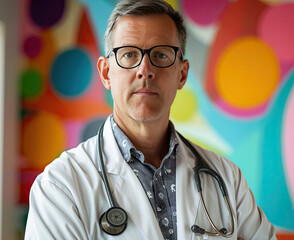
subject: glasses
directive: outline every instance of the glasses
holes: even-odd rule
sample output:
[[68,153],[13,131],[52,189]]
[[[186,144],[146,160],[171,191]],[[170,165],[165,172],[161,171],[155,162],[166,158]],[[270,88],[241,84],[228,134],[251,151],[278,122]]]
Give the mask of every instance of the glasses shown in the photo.
[[114,48],[110,51],[107,57],[108,59],[112,51],[115,55],[115,58],[118,65],[123,68],[128,69],[134,68],[140,65],[146,52],[150,60],[151,64],[159,68],[165,68],[169,67],[173,65],[176,59],[177,53],[180,52],[180,60],[183,61],[183,55],[181,49],[178,47],[166,45],[159,45],[153,47],[149,49],[143,49],[133,46],[125,46]]

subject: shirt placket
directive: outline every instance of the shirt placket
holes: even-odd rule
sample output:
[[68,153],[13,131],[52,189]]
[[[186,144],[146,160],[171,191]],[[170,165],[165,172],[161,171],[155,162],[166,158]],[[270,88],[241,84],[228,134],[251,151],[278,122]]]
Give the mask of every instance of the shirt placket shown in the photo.
[[161,169],[159,169],[155,172],[152,183],[154,194],[154,199],[156,206],[156,211],[158,222],[162,231],[164,236],[171,240],[176,239],[174,234],[175,234],[173,221],[170,209],[170,203],[166,187],[164,183],[164,174]]

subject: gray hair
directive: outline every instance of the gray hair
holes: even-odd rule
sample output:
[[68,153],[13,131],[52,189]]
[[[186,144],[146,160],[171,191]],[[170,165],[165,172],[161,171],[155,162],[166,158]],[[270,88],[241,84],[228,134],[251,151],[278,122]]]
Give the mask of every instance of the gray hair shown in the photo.
[[165,14],[169,16],[174,22],[176,26],[178,33],[178,37],[181,49],[184,55],[185,54],[186,36],[186,30],[183,23],[183,18],[181,14],[173,9],[169,4],[162,0],[122,0],[116,5],[110,16],[108,20],[108,25],[104,36],[105,48],[105,54],[107,54],[111,51],[112,45],[112,33],[115,25],[122,16],[133,16],[153,14]]

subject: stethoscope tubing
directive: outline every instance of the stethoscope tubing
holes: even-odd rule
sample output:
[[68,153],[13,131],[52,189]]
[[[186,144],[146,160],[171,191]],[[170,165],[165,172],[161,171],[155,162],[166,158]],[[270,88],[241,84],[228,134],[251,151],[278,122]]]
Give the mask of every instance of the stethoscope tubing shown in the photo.
[[[232,210],[228,197],[227,191],[223,180],[219,174],[208,166],[200,155],[186,138],[185,138],[178,132],[177,132],[181,139],[186,145],[188,147],[195,157],[197,162],[196,166],[193,168],[194,174],[194,178],[196,183],[196,187],[200,196],[201,203],[203,207],[206,216],[213,229],[215,230],[215,233],[204,230],[205,234],[209,235],[210,236],[222,236],[226,238],[228,238],[232,236],[234,232],[234,222]],[[232,224],[232,228],[231,232],[227,233],[224,233],[217,228],[214,223],[209,214],[203,197],[202,190],[200,175],[201,172],[204,172],[210,175],[215,178],[218,183],[220,190],[222,194],[230,215],[230,220]]]
[[104,128],[104,123],[100,128],[98,132],[98,137],[97,146],[99,158],[98,163],[99,168],[101,171],[103,181],[105,185],[105,188],[107,195],[109,201],[110,207],[116,207],[116,205],[111,192],[110,189],[109,183],[107,177],[107,176],[104,165],[103,160],[102,151],[102,147],[101,145],[103,136],[102,136]]
[[[196,167],[193,168],[196,185],[197,190],[200,195],[200,200],[206,216],[208,220],[215,232],[210,232],[199,227],[195,225],[194,226],[201,230],[202,234],[206,234],[210,236],[222,236],[228,238],[232,236],[234,232],[234,222],[232,210],[227,194],[227,192],[224,181],[218,173],[210,168],[204,161],[200,155],[187,139],[183,137],[179,132],[178,134],[181,139],[190,150],[194,156],[196,160]],[[218,183],[221,192],[223,196],[230,215],[230,219],[232,224],[232,228],[231,232],[227,233],[225,228],[219,229],[216,227],[209,214],[203,198],[200,176],[200,172],[204,172],[215,178]],[[103,135],[104,123],[98,130],[97,146],[99,159],[98,160],[98,166],[101,172],[102,177],[109,202],[111,208],[120,208],[124,213],[125,211],[118,206],[117,206],[114,200],[111,192],[104,165],[102,153],[102,148],[101,144],[103,139]],[[126,222],[125,224],[122,231],[124,231],[126,226]],[[106,233],[111,234],[106,231],[103,229]]]

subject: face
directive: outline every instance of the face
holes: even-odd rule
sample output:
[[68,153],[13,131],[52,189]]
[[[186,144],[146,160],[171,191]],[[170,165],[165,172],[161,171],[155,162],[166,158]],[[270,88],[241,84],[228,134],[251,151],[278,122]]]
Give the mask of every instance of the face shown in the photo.
[[[168,120],[171,105],[175,97],[177,91],[183,87],[186,81],[189,65],[187,61],[179,61],[180,54],[177,54],[176,62],[171,66],[167,68],[159,68],[152,65],[146,53],[141,63],[138,67],[131,69],[123,69],[117,65],[114,54],[111,54],[109,58],[100,57],[98,61],[98,69],[102,80],[105,87],[111,91],[114,103],[113,113],[116,121],[121,122],[132,120],[143,122],[144,121]],[[172,19],[166,15],[147,15],[145,16],[124,16],[117,22],[113,31],[113,48],[117,47],[130,45],[144,49],[148,49],[157,45],[164,45],[179,46],[176,27]]]

